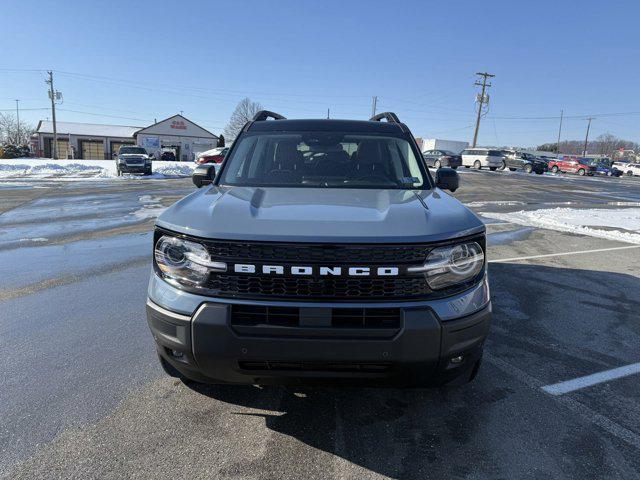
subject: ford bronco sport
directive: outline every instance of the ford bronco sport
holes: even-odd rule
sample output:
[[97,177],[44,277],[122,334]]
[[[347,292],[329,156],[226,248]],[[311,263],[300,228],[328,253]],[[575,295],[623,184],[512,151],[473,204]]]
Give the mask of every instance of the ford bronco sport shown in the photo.
[[458,189],[458,174],[450,168],[440,168],[432,179],[410,130],[390,111],[366,121],[328,120],[288,120],[274,112],[261,111],[241,130],[222,165],[205,164],[197,167],[192,180],[200,189],[174,204],[157,219],[154,242],[153,269],[148,292],[147,315],[162,367],[169,375],[194,382],[254,384],[321,381],[418,386],[471,381],[478,371],[492,315],[486,269],[484,224],[470,211],[443,190]]

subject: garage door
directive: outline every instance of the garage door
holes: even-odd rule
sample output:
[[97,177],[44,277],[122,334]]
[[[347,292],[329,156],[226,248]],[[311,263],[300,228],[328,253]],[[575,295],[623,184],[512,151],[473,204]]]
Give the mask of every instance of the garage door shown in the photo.
[[110,143],[111,151],[111,159],[115,159],[117,155],[120,148],[120,147],[124,146],[135,145],[134,142],[112,142]]
[[[68,140],[60,140],[60,138],[57,142],[57,146],[58,158],[63,159],[68,158],[69,150],[69,144]],[[46,139],[45,144],[45,157],[50,158],[52,157],[52,151],[53,139]]]
[[81,141],[81,158],[86,159],[96,159],[100,160],[104,159],[104,143],[101,141]]

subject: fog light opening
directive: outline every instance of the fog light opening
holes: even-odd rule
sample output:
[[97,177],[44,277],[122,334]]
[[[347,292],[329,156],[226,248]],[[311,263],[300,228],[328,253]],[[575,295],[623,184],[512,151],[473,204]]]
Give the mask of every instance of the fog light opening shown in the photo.
[[459,355],[450,359],[450,363],[453,364],[457,365],[460,364],[464,361],[464,357],[463,355]]
[[174,358],[180,360],[184,359],[184,353],[176,350],[171,349],[169,352],[170,355]]

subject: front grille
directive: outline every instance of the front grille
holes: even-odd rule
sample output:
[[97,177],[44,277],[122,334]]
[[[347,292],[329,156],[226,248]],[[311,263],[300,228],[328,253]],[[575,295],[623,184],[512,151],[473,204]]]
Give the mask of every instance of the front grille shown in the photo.
[[[478,282],[484,272],[467,283],[443,290],[431,291],[422,275],[408,274],[405,268],[423,263],[430,251],[435,247],[453,242],[441,242],[430,244],[322,244],[214,240],[195,238],[194,240],[204,245],[214,260],[226,263],[230,268],[225,272],[212,272],[207,280],[196,292],[222,298],[266,300],[278,299],[298,301],[321,302],[334,301],[338,302],[361,301],[373,302],[408,301],[441,298],[463,291]],[[319,275],[320,267],[341,267],[344,273],[351,267],[368,267],[373,274],[368,276],[328,274]],[[282,265],[286,273],[260,274],[261,265]],[[256,273],[234,272],[234,264],[256,265]],[[309,275],[295,275],[290,272],[292,266],[311,267],[313,273]],[[378,268],[398,267],[399,275],[378,274]],[[454,241],[476,241],[485,249],[484,234]],[[155,236],[172,233],[158,229]],[[282,316],[283,326],[289,320]]]
[[312,372],[329,372],[336,373],[340,372],[349,373],[383,373],[388,372],[392,369],[392,365],[387,363],[380,363],[326,362],[305,362],[293,361],[289,362],[279,361],[240,361],[239,366],[241,370],[257,371],[289,371]]
[[[327,325],[333,328],[368,329],[392,329],[396,330],[400,328],[401,317],[400,308],[332,308],[327,311]],[[231,308],[230,322],[232,326],[261,326],[300,327],[300,308],[294,307],[267,306],[234,304]]]
[[243,242],[211,242],[206,245],[212,258],[228,261],[245,261],[276,262],[314,264],[318,263],[339,264],[352,263],[375,264],[422,263],[431,247],[423,245],[350,245],[294,244]]
[[256,298],[266,297],[301,298],[366,299],[393,298],[405,298],[420,297],[429,294],[430,290],[422,277],[358,278],[314,277],[297,277],[253,276],[231,273],[220,273],[211,275],[206,287],[220,296],[236,296]]

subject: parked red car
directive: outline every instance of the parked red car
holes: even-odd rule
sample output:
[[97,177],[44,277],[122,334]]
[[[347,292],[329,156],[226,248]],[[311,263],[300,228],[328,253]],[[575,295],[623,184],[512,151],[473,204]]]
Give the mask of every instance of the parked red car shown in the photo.
[[197,164],[215,163],[217,164],[222,163],[229,149],[228,147],[219,147],[200,153],[196,159]]
[[591,176],[595,174],[597,169],[595,166],[591,165],[591,159],[575,156],[564,155],[557,158],[559,159],[550,160],[548,164],[549,170],[554,173],[564,172],[565,173],[574,173],[582,176],[587,175]]

